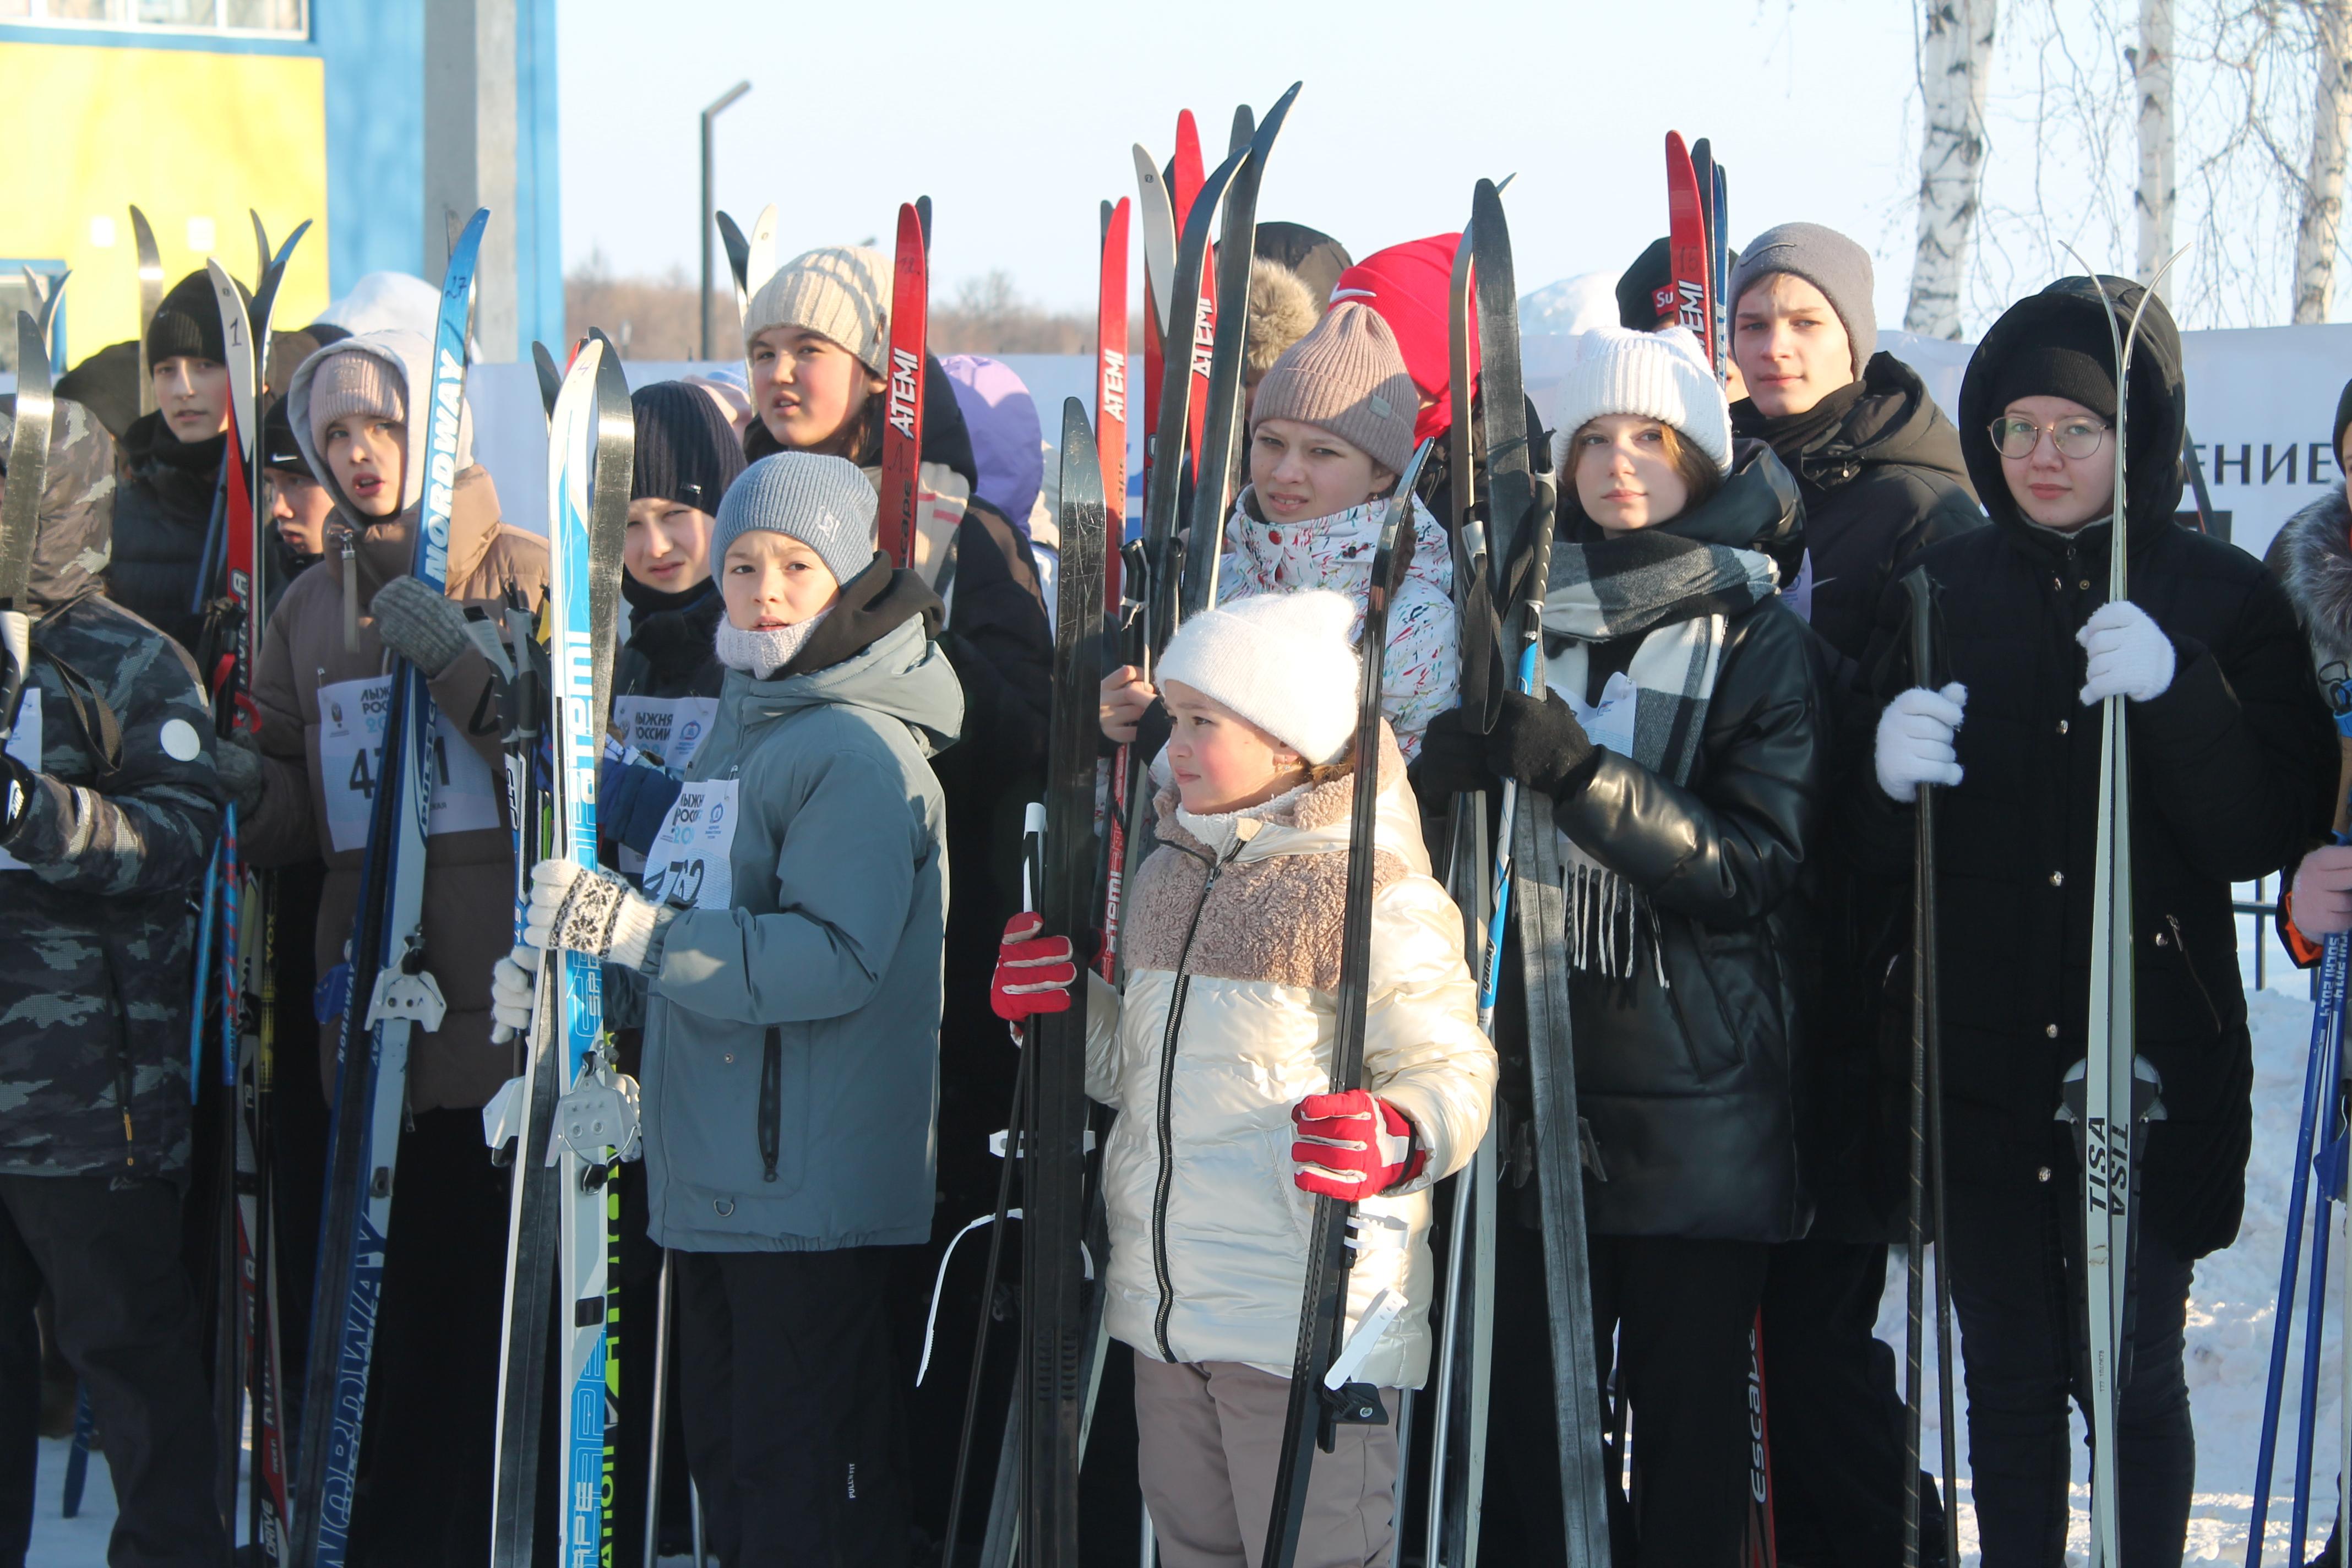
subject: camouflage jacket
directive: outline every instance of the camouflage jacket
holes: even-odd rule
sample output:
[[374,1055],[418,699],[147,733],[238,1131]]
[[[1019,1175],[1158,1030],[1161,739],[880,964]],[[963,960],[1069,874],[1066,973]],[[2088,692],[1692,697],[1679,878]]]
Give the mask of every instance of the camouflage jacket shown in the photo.
[[[184,1169],[189,1157],[189,1044],[193,912],[221,824],[212,721],[190,658],[160,631],[99,595],[96,579],[106,560],[112,476],[110,441],[79,405],[60,402],[41,510],[31,587],[34,656],[10,750],[36,771],[22,815],[0,837],[0,1170],[3,1173],[66,1174],[101,1171],[167,1173]],[[38,761],[29,753],[37,724]]]

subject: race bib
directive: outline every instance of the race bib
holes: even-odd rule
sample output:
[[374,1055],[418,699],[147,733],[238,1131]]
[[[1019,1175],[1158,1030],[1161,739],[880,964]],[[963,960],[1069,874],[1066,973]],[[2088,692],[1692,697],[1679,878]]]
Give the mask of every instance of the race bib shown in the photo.
[[656,698],[623,695],[613,700],[613,717],[623,742],[654,757],[669,769],[682,771],[690,764],[714,723],[719,701],[714,698]]
[[[30,771],[40,772],[43,759],[43,707],[40,689],[28,682],[23,690],[23,699],[15,727],[5,747],[5,752]],[[0,849],[0,872],[29,868],[25,863]]]
[[[337,682],[319,688],[319,758],[331,846],[339,854],[364,847],[381,775],[383,727],[391,699],[390,676]],[[449,719],[436,709],[427,769],[432,784],[427,834],[500,829],[499,788],[488,767]]]
[[685,784],[646,858],[642,889],[648,899],[677,908],[726,909],[731,906],[731,847],[738,817],[738,781],[730,778]]

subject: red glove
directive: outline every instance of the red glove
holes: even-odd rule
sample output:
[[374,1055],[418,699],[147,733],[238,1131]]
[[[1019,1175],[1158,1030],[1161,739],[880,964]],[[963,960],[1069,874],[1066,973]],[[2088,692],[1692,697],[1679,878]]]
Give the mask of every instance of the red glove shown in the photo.
[[1297,1163],[1294,1179],[1297,1186],[1308,1193],[1352,1203],[1417,1177],[1426,1163],[1426,1151],[1414,1147],[1412,1122],[1392,1106],[1361,1089],[1340,1093],[1308,1096],[1293,1108],[1292,1116],[1299,1133],[1290,1155]]
[[999,1017],[1015,1023],[1037,1015],[1067,1011],[1071,1002],[1070,990],[1077,977],[1072,944],[1066,937],[1042,935],[1043,921],[1035,913],[1023,912],[1009,919],[1001,942],[1000,958],[992,981],[991,1007]]

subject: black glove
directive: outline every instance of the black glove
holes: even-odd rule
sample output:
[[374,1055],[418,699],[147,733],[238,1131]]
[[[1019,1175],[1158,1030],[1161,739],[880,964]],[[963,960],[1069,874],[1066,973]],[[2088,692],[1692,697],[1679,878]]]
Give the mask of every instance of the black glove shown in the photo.
[[1487,737],[1471,729],[1471,713],[1465,707],[1437,713],[1423,734],[1420,754],[1408,772],[1414,791],[1423,800],[1434,802],[1457,795],[1491,790],[1496,778],[1486,763]]
[[1568,705],[1557,693],[1548,691],[1540,700],[1514,689],[1504,694],[1495,728],[1486,738],[1486,763],[1496,773],[1557,798],[1582,789],[1597,767],[1598,751]]

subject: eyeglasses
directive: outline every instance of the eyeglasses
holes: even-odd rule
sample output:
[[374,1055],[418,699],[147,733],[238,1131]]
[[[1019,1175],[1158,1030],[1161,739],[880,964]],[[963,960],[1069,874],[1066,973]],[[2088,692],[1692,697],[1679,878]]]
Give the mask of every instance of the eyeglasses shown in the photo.
[[[2058,454],[2071,459],[2088,458],[2099,451],[2111,426],[2089,417],[2070,417],[2047,427]],[[2014,460],[2030,458],[2040,445],[2045,428],[2030,419],[2006,415],[1993,421],[1989,429],[1991,440],[2001,457]]]

